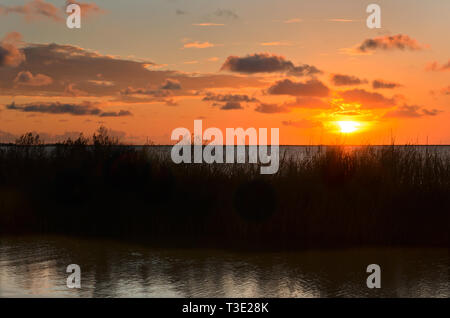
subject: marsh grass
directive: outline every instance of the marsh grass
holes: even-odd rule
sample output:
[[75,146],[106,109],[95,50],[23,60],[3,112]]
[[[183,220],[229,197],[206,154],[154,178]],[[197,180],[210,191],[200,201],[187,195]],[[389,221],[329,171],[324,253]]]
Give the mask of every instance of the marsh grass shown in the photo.
[[151,146],[140,149],[121,145],[104,130],[90,138],[82,137],[55,145],[50,152],[34,134],[25,135],[14,144],[0,149],[0,234],[37,233],[73,235],[84,237],[96,236],[135,240],[158,245],[189,246],[232,246],[258,248],[295,248],[382,245],[386,246],[403,245],[448,246],[448,231],[450,204],[450,157],[431,151],[424,151],[414,146],[361,147],[351,150],[338,146],[320,148],[301,159],[282,157],[279,173],[272,175],[260,175],[259,165],[227,164],[175,164],[152,150]]

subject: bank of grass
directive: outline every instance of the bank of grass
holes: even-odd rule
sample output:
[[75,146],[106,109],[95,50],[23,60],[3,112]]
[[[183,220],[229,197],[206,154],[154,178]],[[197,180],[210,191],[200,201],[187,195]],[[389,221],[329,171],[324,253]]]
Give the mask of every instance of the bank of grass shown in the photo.
[[325,148],[302,159],[282,158],[279,172],[274,175],[261,175],[258,165],[241,165],[175,164],[151,150],[151,146],[138,149],[121,145],[104,130],[89,138],[82,137],[57,144],[49,151],[34,134],[23,135],[16,143],[0,150],[0,235],[36,233],[74,235],[84,237],[106,237],[135,240],[154,245],[269,248],[300,248],[380,245],[435,246],[449,246],[450,180],[450,158],[431,151],[424,151],[412,146],[361,147],[353,151],[339,146]]

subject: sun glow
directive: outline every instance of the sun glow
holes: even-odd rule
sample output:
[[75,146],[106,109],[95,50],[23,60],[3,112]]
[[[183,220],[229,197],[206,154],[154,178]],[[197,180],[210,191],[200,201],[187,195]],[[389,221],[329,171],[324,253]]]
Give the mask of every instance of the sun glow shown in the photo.
[[358,130],[358,128],[362,125],[358,122],[352,121],[338,121],[337,124],[340,128],[340,132],[343,133],[352,133]]

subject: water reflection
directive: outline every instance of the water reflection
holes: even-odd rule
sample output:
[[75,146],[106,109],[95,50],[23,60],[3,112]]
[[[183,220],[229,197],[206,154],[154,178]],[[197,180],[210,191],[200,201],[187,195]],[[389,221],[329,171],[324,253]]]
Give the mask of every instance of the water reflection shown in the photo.
[[[4,238],[0,240],[0,296],[81,297],[450,297],[449,271],[450,259],[448,249],[358,249],[285,253],[242,253],[212,250],[163,250],[108,241],[92,241],[55,237],[30,237],[26,238]],[[66,266],[73,263],[80,264],[82,272],[82,289],[74,290],[66,288]],[[382,288],[377,290],[366,288],[366,266],[372,263],[380,264],[382,271]]]

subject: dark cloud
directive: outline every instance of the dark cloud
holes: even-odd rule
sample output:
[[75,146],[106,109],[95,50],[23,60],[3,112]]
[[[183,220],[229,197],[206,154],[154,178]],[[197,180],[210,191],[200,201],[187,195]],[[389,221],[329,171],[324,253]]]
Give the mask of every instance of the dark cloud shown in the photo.
[[187,14],[187,12],[183,10],[179,9],[176,9],[175,13],[177,14],[175,15],[183,15]]
[[171,91],[161,89],[145,88],[139,88],[127,87],[127,88],[121,91],[120,94],[123,95],[148,95],[154,97],[167,97],[172,95]]
[[21,73],[20,71],[14,80],[14,84],[15,83],[19,85],[34,86],[44,86],[49,85],[54,81],[49,77],[47,76],[42,74],[38,74],[34,75],[30,72],[26,71],[22,71]]
[[390,118],[417,118],[427,116],[435,116],[442,112],[443,111],[435,109],[429,110],[416,105],[406,105],[406,104],[402,106],[385,114],[385,116],[383,117]]
[[[138,88],[128,87],[120,92],[120,97],[117,97],[116,101],[119,101],[127,103],[153,103],[157,102],[164,103],[169,106],[177,106],[176,102],[169,98],[173,98],[173,94],[171,89],[167,89],[157,88],[158,89],[150,88]],[[161,86],[167,85],[167,87],[172,87],[175,83],[167,84],[166,82]]]
[[321,97],[328,96],[329,92],[329,88],[317,79],[312,79],[305,82],[294,82],[288,79],[286,79],[277,82],[267,90],[268,94],[277,95],[307,96],[312,96]]
[[6,35],[0,42],[0,67],[6,66],[15,67],[21,64],[25,60],[25,56],[22,51],[18,47],[21,41],[21,37],[20,33],[16,32],[11,32]]
[[271,104],[265,103],[260,103],[255,109],[256,112],[271,114],[276,113],[285,113],[290,111],[288,107],[284,105]]
[[221,94],[207,93],[207,94],[203,99],[203,101],[207,101],[228,102],[257,102],[259,101],[255,98],[247,96],[249,95],[233,94]]
[[372,83],[372,87],[375,89],[393,89],[401,86],[400,84],[392,82],[389,82],[381,80],[374,80]]
[[341,97],[345,99],[346,102],[353,102],[360,103],[363,108],[387,108],[391,107],[395,105],[395,100],[392,98],[388,98],[378,93],[373,92],[369,92],[365,90],[361,89],[355,89],[346,91],[339,93]]
[[176,80],[167,79],[161,86],[160,88],[164,90],[181,90],[182,88],[180,82]]
[[243,108],[239,102],[226,102],[225,104],[220,107],[220,109],[224,110],[228,110],[243,109]]
[[291,61],[287,60],[282,56],[272,55],[265,53],[257,53],[252,55],[248,55],[244,57],[229,56],[221,68],[221,70],[247,74],[262,73],[288,73],[292,75],[301,76],[312,75],[320,73],[322,72],[315,67],[306,64],[298,66],[295,66]]
[[401,34],[390,36],[384,36],[376,37],[371,39],[367,39],[360,44],[356,47],[356,51],[362,53],[366,53],[378,50],[406,50],[404,49],[413,50],[420,50],[424,49],[424,46],[418,43],[418,41],[412,38],[407,35]]
[[219,106],[223,110],[241,109],[243,108],[241,103],[253,103],[259,101],[255,98],[247,96],[249,95],[235,94],[221,94],[207,93],[205,97],[201,100],[211,102],[213,106]]
[[363,79],[359,79],[358,77],[354,76],[338,74],[334,74],[330,77],[334,85],[339,86],[343,86],[358,85],[367,83],[367,80]]
[[92,115],[102,117],[116,117],[129,116],[132,114],[128,111],[122,110],[118,112],[103,112],[99,107],[98,109],[97,104],[89,102],[85,102],[80,104],[64,103],[57,102],[41,103],[32,103],[17,105],[14,102],[6,106],[6,109],[29,113],[63,114],[67,114],[77,116]]
[[98,116],[103,117],[119,117],[130,116],[133,114],[129,111],[121,110],[118,112],[111,111],[109,112],[103,112]]

